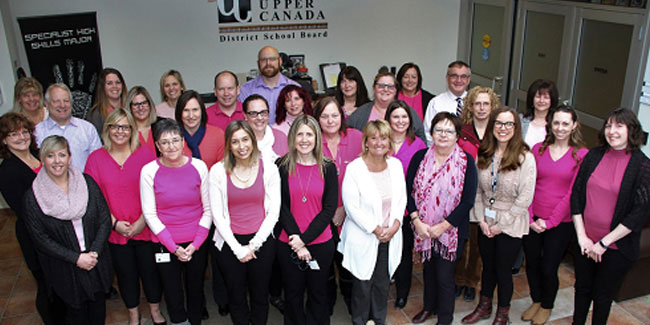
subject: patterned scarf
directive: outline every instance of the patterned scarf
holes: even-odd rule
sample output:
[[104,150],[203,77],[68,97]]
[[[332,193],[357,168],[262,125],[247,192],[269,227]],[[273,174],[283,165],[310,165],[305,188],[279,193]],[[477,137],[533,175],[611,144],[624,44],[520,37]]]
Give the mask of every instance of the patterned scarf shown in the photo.
[[[435,150],[433,145],[426,153],[424,158],[419,167],[414,181],[413,194],[419,214],[425,224],[430,225],[435,225],[443,221],[459,204],[464,186],[464,178],[467,165],[467,158],[465,153],[457,144],[439,169],[435,171]],[[458,229],[452,226],[437,239],[421,238],[416,233],[414,246],[416,251],[421,253],[422,262],[430,259],[432,250],[446,260],[455,261],[458,242]]]
[[37,175],[32,185],[33,192],[39,206],[45,215],[48,215],[60,220],[74,220],[81,219],[86,212],[88,197],[88,188],[86,182],[82,173],[73,166],[71,164],[68,168],[69,179],[68,182],[68,193],[65,193],[49,176],[46,171],[46,168],[42,168]]

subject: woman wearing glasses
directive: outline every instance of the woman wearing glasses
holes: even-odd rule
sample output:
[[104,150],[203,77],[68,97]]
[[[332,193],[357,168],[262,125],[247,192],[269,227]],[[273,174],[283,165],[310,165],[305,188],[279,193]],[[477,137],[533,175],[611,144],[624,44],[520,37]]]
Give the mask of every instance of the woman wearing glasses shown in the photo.
[[288,152],[287,138],[285,134],[275,128],[271,128],[268,124],[269,118],[269,108],[268,103],[264,97],[258,94],[254,94],[247,97],[242,104],[246,119],[254,133],[257,141],[257,145],[262,156],[275,161],[278,157],[282,156]]
[[154,133],[157,147],[161,154],[160,158],[145,165],[142,170],[140,178],[140,190],[142,209],[147,224],[155,236],[153,241],[159,241],[155,256],[164,291],[168,314],[173,324],[200,324],[204,304],[203,287],[204,274],[208,249],[203,244],[207,237],[212,223],[208,191],[208,169],[203,161],[183,155],[183,138],[179,124],[169,119],[164,119],[155,124]]
[[[354,113],[349,116],[347,122],[349,126],[362,131],[367,123],[371,121],[385,119],[386,112],[391,102],[396,99],[397,87],[397,82],[393,74],[386,72],[381,72],[376,75],[373,85],[374,100],[363,105],[356,109]],[[412,116],[414,116],[413,123],[415,135],[425,141],[424,129],[422,121],[419,117],[415,118],[418,114],[409,107]]]
[[530,152],[521,135],[521,122],[515,110],[504,107],[495,109],[491,114],[484,138],[479,148],[477,164],[478,170],[478,186],[475,203],[470,215],[471,221],[478,222],[481,231],[478,237],[478,244],[483,266],[479,304],[474,311],[462,319],[462,323],[471,324],[490,317],[492,309],[492,298],[494,290],[498,285],[498,309],[493,324],[507,324],[509,320],[510,301],[513,293],[512,266],[522,246],[522,237],[529,233],[529,215],[528,210],[533,198],[536,176],[536,168],[534,156]]
[[[327,285],[329,270],[335,248],[330,223],[337,207],[338,189],[336,165],[323,156],[321,133],[318,122],[310,115],[302,115],[295,120],[289,132],[289,152],[277,161],[280,170],[282,199],[279,221],[281,229],[278,245],[277,256],[283,274],[285,297],[284,324],[329,324],[329,317],[327,293]],[[305,311],[305,290],[307,294],[306,309]]]
[[108,239],[110,251],[117,277],[121,296],[129,312],[129,324],[139,324],[140,320],[138,308],[140,300],[140,280],[142,282],[154,323],[161,323],[165,321],[160,312],[159,305],[162,294],[160,281],[153,258],[154,250],[151,232],[147,226],[142,213],[139,191],[140,172],[143,166],[155,159],[155,154],[147,148],[140,145],[134,132],[136,125],[130,113],[121,108],[113,111],[107,116],[102,134],[104,146],[90,154],[84,169],[97,183],[105,197],[111,214],[112,230]]
[[142,86],[135,86],[127,93],[126,102],[127,110],[129,110],[135,122],[136,127],[133,132],[137,131],[137,137],[140,144],[149,148],[152,152],[156,153],[155,144],[152,133],[152,125],[158,120],[152,99],[148,91]]

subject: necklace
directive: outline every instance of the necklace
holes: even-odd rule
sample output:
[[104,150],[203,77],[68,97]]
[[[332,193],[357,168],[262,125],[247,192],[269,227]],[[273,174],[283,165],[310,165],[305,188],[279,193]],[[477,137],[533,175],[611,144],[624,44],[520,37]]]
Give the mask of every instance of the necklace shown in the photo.
[[[306,194],[306,190],[303,186],[302,182],[302,178],[300,176],[297,166],[296,167],[296,171],[299,182],[299,183],[302,196],[301,200],[303,204],[307,202]],[[310,168],[309,177],[308,176],[307,186],[307,190],[310,184],[313,170],[313,168]]]
[[243,183],[247,183],[251,178],[252,174],[253,166],[252,166],[248,168],[248,174],[246,178],[245,179],[239,176],[235,168],[233,168],[233,174],[239,181]]

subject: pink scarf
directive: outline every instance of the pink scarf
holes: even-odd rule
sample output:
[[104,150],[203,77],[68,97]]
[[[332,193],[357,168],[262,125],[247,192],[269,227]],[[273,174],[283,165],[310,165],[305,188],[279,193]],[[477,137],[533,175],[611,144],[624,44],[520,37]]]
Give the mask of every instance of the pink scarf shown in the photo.
[[38,173],[32,185],[33,192],[39,206],[45,215],[48,215],[60,220],[77,220],[82,218],[86,211],[88,199],[88,189],[83,174],[73,166],[71,164],[68,168],[69,179],[68,182],[68,193],[65,193],[49,176],[44,168]]
[[[413,193],[418,212],[424,223],[431,226],[441,222],[459,205],[464,185],[464,178],[467,165],[467,157],[462,149],[456,145],[441,167],[435,171],[435,151],[433,146],[428,149],[418,169],[414,182]],[[422,262],[430,259],[432,249],[443,258],[451,261],[455,261],[458,242],[458,229],[452,226],[437,239],[426,238],[422,239],[416,233],[414,247],[416,251],[421,253]]]

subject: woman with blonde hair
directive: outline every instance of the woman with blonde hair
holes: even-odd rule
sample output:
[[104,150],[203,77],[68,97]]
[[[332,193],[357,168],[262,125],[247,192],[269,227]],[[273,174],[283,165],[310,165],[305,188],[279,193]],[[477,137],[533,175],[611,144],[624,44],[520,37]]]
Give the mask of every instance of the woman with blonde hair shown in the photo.
[[156,105],[155,109],[158,116],[166,118],[175,119],[175,112],[176,104],[180,96],[186,89],[183,79],[179,71],[173,70],[169,70],[162,75],[160,81],[160,90],[162,102]]
[[152,126],[158,119],[155,109],[154,103],[149,93],[145,87],[141,86],[136,86],[130,89],[126,97],[125,109],[129,110],[135,121],[136,127],[132,131],[137,133],[137,138],[141,145],[144,145],[148,147],[155,153],[155,141],[153,138]]
[[47,118],[49,114],[47,110],[44,106],[43,92],[43,88],[39,81],[31,77],[22,77],[16,83],[14,89],[14,100],[13,111],[24,115],[32,122],[34,126]]

